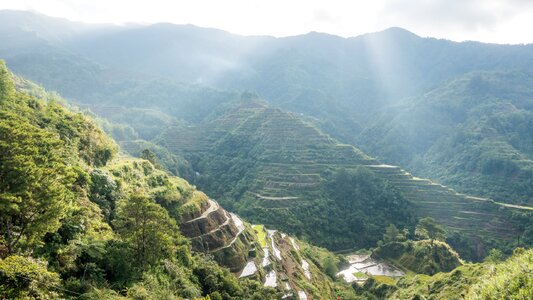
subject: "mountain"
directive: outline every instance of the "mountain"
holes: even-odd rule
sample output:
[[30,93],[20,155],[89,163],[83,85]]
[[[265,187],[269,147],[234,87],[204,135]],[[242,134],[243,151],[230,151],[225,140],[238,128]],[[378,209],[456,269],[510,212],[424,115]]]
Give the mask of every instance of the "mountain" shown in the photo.
[[360,142],[369,152],[374,153],[385,160],[408,167],[418,174],[432,178],[454,187],[463,192],[493,198],[503,202],[514,203],[533,204],[532,176],[533,164],[532,140],[529,131],[532,127],[533,91],[530,87],[533,82],[533,77],[529,72],[513,71],[502,71],[498,72],[473,72],[451,81],[402,106],[387,110],[361,134]]
[[85,43],[73,45],[74,49],[91,59],[117,69],[168,77],[187,82],[199,82],[226,89],[248,89],[259,93],[264,99],[283,108],[316,117],[326,124],[333,123],[331,132],[350,142],[354,141],[350,131],[356,130],[385,106],[403,103],[405,98],[416,96],[457,76],[476,70],[526,69],[533,64],[532,46],[494,45],[470,42],[460,43],[419,37],[403,29],[393,28],[381,32],[364,35],[348,39],[315,32],[304,35],[282,38],[240,36],[221,31],[200,28],[188,25],[156,24],[147,27],[121,31],[114,34],[96,36]]
[[528,45],[496,45],[471,42],[460,43],[421,37],[400,28],[391,28],[385,31],[348,38],[313,32],[303,35],[283,38],[239,36],[218,30],[200,28],[189,25],[155,24],[150,26],[100,35],[72,44],[70,49],[80,53],[92,60],[119,70],[165,77],[186,82],[200,83],[224,89],[250,90],[258,93],[263,98],[279,107],[315,118],[317,123],[330,134],[350,144],[358,143],[357,134],[366,128],[366,124],[385,108],[404,103],[408,98],[418,96],[456,77],[473,71],[528,70],[533,63],[532,47]]
[[[182,130],[170,127],[160,136],[159,143],[179,155],[183,155],[200,175],[191,180],[217,197],[221,203],[251,218],[255,221],[271,225],[289,232],[300,233],[321,245],[333,246],[335,242],[329,242],[328,236],[335,236],[341,242],[334,248],[345,247],[353,247],[354,238],[347,234],[343,237],[344,228],[351,224],[347,216],[340,216],[334,211],[329,217],[320,212],[336,205],[332,201],[323,195],[325,178],[334,176],[326,174],[328,169],[332,172],[336,166],[349,164],[370,164],[374,161],[351,146],[336,144],[334,140],[316,130],[316,128],[294,116],[277,109],[271,108],[260,102],[244,100],[241,104],[203,126]],[[368,244],[367,239],[377,238],[382,235],[368,233],[357,243],[360,247]],[[335,229],[325,224],[336,221],[340,226]],[[400,220],[402,226],[408,218],[408,212],[402,212],[406,220]],[[311,231],[322,236],[311,236]],[[383,195],[381,201],[387,201]]]
[[[498,141],[485,139],[483,150],[473,146],[465,149],[449,135],[492,125],[483,123],[500,121],[471,118],[467,129],[462,119],[473,107],[461,104],[464,97],[473,97],[482,102],[491,97],[513,97],[512,103],[526,101],[529,93],[488,89],[484,96],[462,85],[470,77],[482,78],[469,81],[480,90],[486,88],[480,82],[489,76],[472,74],[500,74],[497,81],[488,80],[492,86],[511,84],[515,88],[527,87],[529,72],[533,63],[533,45],[502,45],[467,42],[460,43],[421,37],[398,27],[350,38],[345,38],[316,32],[285,38],[262,36],[239,36],[221,30],[163,23],[143,26],[88,25],[21,11],[1,11],[0,20],[6,30],[0,32],[3,43],[0,53],[14,72],[56,91],[73,101],[99,113],[119,125],[109,129],[121,140],[154,139],[156,133],[177,122],[196,124],[208,117],[213,110],[236,98],[240,91],[250,90],[277,107],[303,115],[325,132],[345,143],[355,145],[384,162],[401,166],[417,174],[446,184],[462,192],[493,198],[503,202],[528,204],[532,200],[527,163],[527,145],[506,145]],[[521,171],[484,171],[483,165],[500,163],[487,158],[484,163],[463,163],[470,157],[479,157],[481,152],[504,152],[511,158],[517,148],[519,165],[503,163],[506,167]],[[417,100],[432,97],[456,106],[442,115],[434,108],[426,114],[427,101]],[[147,129],[148,120],[125,120],[119,114],[133,115],[148,110],[159,111],[155,123]],[[513,139],[528,140],[527,131],[515,132]],[[446,130],[447,141],[436,137]],[[508,175],[519,180],[507,181]],[[511,81],[502,78],[510,74]]]
[[[159,114],[158,118],[179,118],[187,121],[196,122],[206,117],[210,112],[209,108],[223,103],[232,97],[233,93],[203,86],[161,77],[121,71],[88,59],[84,54],[72,50],[69,45],[77,41],[87,39],[104,34],[108,34],[136,28],[136,26],[87,25],[27,12],[9,11],[0,11],[0,24],[9,24],[0,34],[4,42],[0,48],[0,55],[14,72],[47,88],[58,92],[72,102],[89,109],[100,112],[114,122],[113,115],[105,112],[119,108],[121,113],[130,108],[149,109],[155,109]],[[127,125],[147,140],[154,137],[144,134],[145,128],[141,122],[131,122]],[[134,109],[132,114],[139,112]]]
[[119,70],[126,70],[142,74],[149,74],[155,76],[162,76],[184,82],[203,83],[210,83],[228,75],[228,72],[234,70],[240,72],[246,71],[246,65],[241,62],[252,52],[256,51],[273,38],[269,37],[245,37],[231,34],[221,30],[202,28],[191,25],[177,25],[165,23],[160,23],[152,25],[99,35],[74,41],[70,47],[95,61]]
[[[284,295],[294,297],[299,294],[319,299],[332,298],[336,291],[344,291],[349,295],[354,293],[347,286],[325,274],[325,260],[338,264],[340,259],[333,254],[276,231],[268,231],[261,225],[253,227],[225,209],[186,181],[154,166],[150,161],[122,155],[116,144],[90,119],[59,104],[57,95],[46,95],[45,101],[16,90],[15,80],[0,61],[0,198],[3,202],[0,206],[0,297],[8,299],[76,298],[85,299],[136,299],[140,298],[175,299],[278,299]],[[18,82],[28,90],[31,86],[26,82]],[[31,93],[42,95],[46,91],[38,90]]]
[[[391,28],[382,32],[368,34],[352,38],[345,38],[314,32],[304,35],[282,38],[262,36],[241,36],[214,29],[201,28],[190,25],[178,25],[162,23],[147,26],[113,27],[88,35],[80,34],[60,44],[48,38],[47,43],[66,49],[85,58],[116,70],[169,78],[184,82],[201,83],[221,88],[240,89],[249,89],[260,93],[262,97],[284,108],[318,117],[325,122],[334,122],[334,113],[347,123],[356,116],[358,124],[384,105],[401,103],[404,98],[416,95],[457,76],[475,70],[526,69],[532,63],[531,46],[492,45],[472,42],[460,43],[419,37],[401,28]],[[40,32],[53,31],[58,20],[48,17],[47,22],[40,22]],[[43,19],[42,16],[19,12],[29,18]],[[76,28],[81,25],[74,22],[69,27]]]
[[13,35],[23,33],[28,33],[27,37],[31,36],[52,42],[63,42],[81,35],[92,34],[103,31],[117,30],[120,28],[107,24],[92,24],[77,22],[73,22],[66,19],[51,17],[39,13],[33,12],[10,10],[0,10],[0,22],[3,33],[10,33]]
[[[242,99],[208,122],[186,130],[170,127],[158,138],[157,143],[188,160],[196,174],[191,180],[200,187],[216,197],[224,205],[252,220],[296,234],[315,243],[335,250],[370,247],[374,246],[386,230],[383,225],[391,223],[401,228],[413,229],[415,217],[429,216],[446,225],[454,244],[466,258],[480,259],[489,248],[513,241],[516,236],[524,234],[510,218],[515,209],[506,207],[489,199],[468,196],[426,179],[416,178],[399,167],[382,164],[354,147],[340,143],[298,116],[278,109],[245,94]],[[469,243],[464,244],[465,236]],[[460,234],[454,237],[453,232]]]
[[[249,216],[260,214],[255,205],[263,200],[290,197],[274,203],[283,209],[268,211],[277,222],[285,230],[310,238],[337,249],[376,244],[387,220],[396,208],[402,213],[390,222],[402,227],[413,227],[414,217],[431,215],[452,229],[462,232],[478,230],[481,238],[465,239],[455,236],[453,246],[472,249],[479,243],[498,244],[485,236],[508,240],[514,235],[529,237],[528,225],[515,227],[507,223],[529,222],[521,213],[506,213],[511,209],[488,199],[465,196],[454,191],[492,198],[499,202],[527,205],[530,201],[527,124],[527,111],[509,123],[518,122],[525,125],[508,140],[505,136],[506,126],[495,129],[492,123],[506,120],[475,118],[468,124],[456,119],[471,111],[468,105],[449,110],[450,115],[440,115],[437,108],[431,113],[405,114],[405,108],[415,108],[426,95],[442,94],[437,102],[460,102],[472,96],[462,92],[463,85],[449,82],[461,82],[473,72],[527,74],[532,62],[531,45],[497,45],[472,42],[459,43],[420,37],[399,27],[351,38],[344,38],[315,32],[286,38],[240,36],[214,29],[199,28],[191,25],[158,24],[143,26],[101,26],[97,28],[24,12],[6,12],[0,16],[12,28],[1,33],[3,42],[0,52],[14,72],[60,93],[76,104],[98,115],[101,125],[137,156],[146,144],[176,173],[182,174],[217,197],[223,205],[240,205],[228,199],[239,199],[249,191],[264,197],[252,200]],[[276,141],[278,134],[288,134],[285,144],[288,149],[269,147],[260,138],[268,132],[247,123],[238,137],[255,144],[248,145],[229,139],[224,147],[218,131],[209,126],[246,89],[259,93],[270,105],[280,108],[278,116],[289,111],[304,125],[306,134],[312,132],[321,148],[313,149],[315,144],[305,140],[293,140],[313,150],[300,157],[290,140],[301,131],[272,131],[269,138]],[[340,210],[338,205],[313,206],[302,202],[316,222],[338,224],[335,235],[315,232],[301,223],[310,217],[305,213],[296,217],[283,206],[302,194],[310,198],[341,202],[346,199],[362,199],[353,210],[355,215]],[[280,159],[281,168],[298,161],[304,166],[280,179],[272,178],[285,171],[261,164],[254,170],[254,162],[243,154],[256,158]],[[376,202],[380,208],[388,197],[399,200],[379,218],[371,219],[376,210],[363,204]],[[384,195],[363,193],[362,189],[351,189],[349,182],[371,177],[369,191],[385,190]],[[343,235],[347,226],[351,232],[359,223],[370,224],[361,238]],[[214,148],[203,158],[185,150],[190,142],[192,149]],[[528,76],[514,76],[514,88],[527,88]],[[473,130],[496,132],[471,137],[464,143],[463,134]],[[516,97],[515,106],[529,96],[526,91],[503,96]],[[324,162],[326,174],[318,173],[324,169],[304,165],[314,160]],[[222,155],[232,158],[236,153],[241,156],[225,164],[212,155]],[[486,253],[480,249],[468,251],[477,260]],[[330,208],[337,210],[325,219],[318,213]],[[406,128],[415,135],[412,139],[394,128]],[[263,113],[249,121],[270,122]],[[241,183],[230,192],[221,187],[234,184],[233,179]],[[340,239],[334,242],[319,238],[319,234]],[[417,125],[411,130],[402,123],[404,119]],[[419,180],[405,170],[432,180]],[[349,224],[341,221],[340,216],[351,216]],[[348,173],[337,174],[346,162]],[[454,189],[434,183],[440,180]],[[240,123],[241,119],[232,117],[228,120]],[[446,140],[435,137],[445,132]],[[404,206],[405,201],[417,209]]]

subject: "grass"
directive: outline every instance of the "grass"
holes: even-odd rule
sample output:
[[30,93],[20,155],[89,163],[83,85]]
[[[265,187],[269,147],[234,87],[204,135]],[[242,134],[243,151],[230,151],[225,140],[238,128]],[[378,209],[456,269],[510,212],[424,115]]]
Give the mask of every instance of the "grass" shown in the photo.
[[264,225],[252,225],[252,227],[257,235],[259,243],[260,243],[262,248],[267,247],[266,231],[265,230]]
[[376,275],[371,277],[373,278],[379,283],[390,285],[394,285],[396,284],[396,280],[393,278],[388,276],[380,275]]
[[364,273],[362,272],[357,272],[352,274],[354,275],[354,276],[359,279],[364,279],[369,277]]

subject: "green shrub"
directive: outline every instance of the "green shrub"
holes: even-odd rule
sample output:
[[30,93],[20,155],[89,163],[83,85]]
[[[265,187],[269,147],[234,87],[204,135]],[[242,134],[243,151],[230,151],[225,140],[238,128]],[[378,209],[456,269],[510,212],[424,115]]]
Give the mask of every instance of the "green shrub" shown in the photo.
[[35,298],[44,299],[53,299],[59,296],[57,291],[61,289],[59,275],[48,271],[45,264],[39,261],[16,255],[12,255],[0,261],[0,298],[7,299]]

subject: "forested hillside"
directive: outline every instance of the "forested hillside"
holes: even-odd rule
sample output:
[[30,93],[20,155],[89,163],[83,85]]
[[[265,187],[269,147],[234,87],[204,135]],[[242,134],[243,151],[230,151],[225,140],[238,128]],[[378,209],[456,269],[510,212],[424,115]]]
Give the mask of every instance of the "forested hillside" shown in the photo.
[[533,78],[529,72],[513,72],[475,72],[454,80],[401,107],[394,108],[382,114],[362,135],[361,144],[366,146],[370,151],[389,161],[411,168],[418,173],[455,187],[459,190],[477,195],[488,196],[503,202],[533,204],[532,171],[533,163],[532,138],[529,133],[532,127],[533,92],[532,88]]
[[[114,141],[101,131],[95,123],[80,113],[70,112],[48,95],[48,102],[16,90],[11,75],[2,62],[0,68],[0,197],[0,299],[45,299],[56,298],[111,299],[127,298],[140,299],[279,299],[282,294],[290,295],[301,293],[318,298],[331,298],[335,291],[354,294],[347,287],[324,274],[322,261],[333,254],[302,243],[301,248],[283,251],[278,258],[271,258],[258,237],[258,233],[236,216],[227,212],[184,180],[158,169],[148,160],[129,158],[120,154]],[[264,239],[274,247],[286,243],[287,235],[274,234]],[[237,278],[249,263],[257,265],[255,271]],[[309,258],[306,269],[313,276],[307,281],[300,263]],[[266,272],[274,273],[273,281],[264,286]],[[284,264],[290,264],[294,272],[286,273]],[[271,261],[268,265],[260,265],[262,260]],[[209,205],[219,207],[214,211]]]
[[[532,45],[500,45],[471,42],[460,43],[420,37],[398,27],[349,39],[318,33],[283,38],[238,36],[220,30],[170,24],[143,26],[88,25],[26,12],[1,11],[0,22],[6,25],[0,34],[4,42],[0,49],[0,54],[15,72],[65,96],[109,121],[105,128],[121,141],[141,139],[150,141],[167,126],[198,124],[238,95],[235,91],[251,90],[276,106],[299,114],[342,142],[355,145],[383,162],[400,166],[419,175],[444,183],[462,192],[494,198],[501,202],[529,204],[531,200],[528,134],[529,71],[533,62]],[[517,121],[523,126],[512,128],[512,134],[506,134]]]
[[533,193],[533,45],[500,45],[424,38],[398,27],[350,38],[315,32],[287,37],[243,36],[216,29],[166,23],[150,24],[85,24],[24,11],[0,10],[0,70],[0,299],[55,298],[104,299],[336,299],[503,299],[528,299],[532,297]]
[[416,178],[399,167],[384,165],[352,146],[341,144],[298,116],[270,106],[245,93],[241,99],[207,123],[184,130],[168,127],[156,142],[175,153],[186,158],[196,173],[190,180],[219,199],[222,204],[252,220],[274,226],[308,239],[314,243],[335,250],[374,247],[389,224],[412,231],[417,218],[430,216],[447,226],[451,243],[468,259],[480,260],[492,246],[511,251],[516,238],[525,236],[523,241],[530,243],[531,224],[526,221],[531,215],[531,210],[507,208],[489,199],[471,197],[425,179]]

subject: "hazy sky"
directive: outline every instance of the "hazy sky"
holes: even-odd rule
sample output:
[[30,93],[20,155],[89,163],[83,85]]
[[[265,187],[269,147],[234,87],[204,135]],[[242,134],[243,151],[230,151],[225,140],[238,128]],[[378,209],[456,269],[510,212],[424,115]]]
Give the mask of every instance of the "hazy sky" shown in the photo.
[[143,23],[169,22],[180,24],[188,23],[200,26],[219,28],[235,33],[249,35],[264,35],[285,36],[306,33],[310,31],[319,31],[348,37],[381,30],[394,26],[403,27],[419,35],[451,39],[456,41],[471,40],[501,43],[533,43],[533,0],[380,0],[354,1],[328,0],[324,1],[306,0],[197,0],[191,1],[147,0],[0,0],[0,8],[32,10],[51,16],[63,17],[72,20],[91,22],[124,23],[128,22]]

